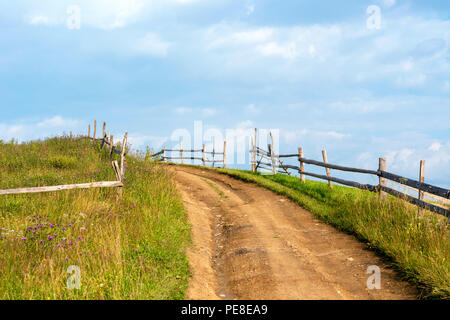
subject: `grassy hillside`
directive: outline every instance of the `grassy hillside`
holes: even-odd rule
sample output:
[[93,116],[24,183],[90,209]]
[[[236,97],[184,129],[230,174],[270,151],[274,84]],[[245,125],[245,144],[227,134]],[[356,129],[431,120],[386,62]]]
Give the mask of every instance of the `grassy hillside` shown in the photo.
[[[166,170],[153,164],[142,155],[137,154],[128,156],[125,186],[122,197],[118,198],[116,189],[100,189],[78,190],[36,194],[0,196],[0,299],[182,299],[187,285],[189,272],[184,250],[189,243],[189,226],[182,203]],[[85,139],[71,139],[64,137],[22,144],[0,142],[0,189],[115,180],[108,153]],[[71,264],[81,268],[81,288],[70,290],[66,288],[68,276],[67,269]]]
[[418,286],[424,298],[431,298],[450,299],[450,252],[449,227],[446,218],[432,213],[424,211],[424,217],[417,217],[417,207],[394,197],[390,197],[385,201],[379,201],[377,194],[337,185],[331,190],[326,183],[308,180],[304,185],[298,177],[283,175],[262,175],[248,171],[244,171],[228,169],[213,169],[220,172],[245,181],[255,183],[279,194],[287,196],[322,220],[336,227],[341,230],[355,235],[361,240],[368,243],[369,247],[388,258],[392,265],[407,279]]

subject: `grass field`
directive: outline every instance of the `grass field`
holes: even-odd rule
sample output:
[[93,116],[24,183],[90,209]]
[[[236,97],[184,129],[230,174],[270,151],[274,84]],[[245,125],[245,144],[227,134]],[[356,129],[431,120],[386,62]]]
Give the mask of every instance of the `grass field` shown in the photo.
[[[185,256],[185,250],[190,241],[189,225],[180,199],[166,169],[153,163],[140,154],[127,156],[126,179],[122,197],[118,198],[116,189],[99,189],[77,190],[37,194],[0,196],[0,299],[183,299],[189,278],[188,263]],[[0,142],[0,189],[115,180],[108,153],[86,139],[73,139],[62,137],[22,144]],[[81,285],[80,289],[67,290],[68,266],[79,266]]]
[[239,179],[257,184],[289,198],[312,213],[317,217],[341,230],[354,235],[362,241],[367,243],[369,247],[385,257],[396,270],[406,279],[417,286],[423,298],[438,299],[450,299],[450,246],[447,218],[425,211],[423,217],[419,218],[417,214],[417,207],[397,198],[390,197],[385,201],[379,201],[378,194],[337,185],[331,190],[326,183],[308,180],[303,185],[298,177],[283,175],[262,175],[248,171],[244,171],[228,169],[211,169]]

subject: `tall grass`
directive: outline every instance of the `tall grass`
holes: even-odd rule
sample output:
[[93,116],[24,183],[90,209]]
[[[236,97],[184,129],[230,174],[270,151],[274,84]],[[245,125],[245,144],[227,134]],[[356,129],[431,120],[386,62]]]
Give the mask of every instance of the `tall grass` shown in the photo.
[[[113,189],[99,189],[75,190],[36,194],[0,196],[0,299],[183,299],[189,276],[188,264],[185,255],[185,250],[190,241],[189,226],[181,201],[166,169],[153,163],[140,154],[127,156],[126,180],[122,196],[118,197],[117,191]],[[0,189],[111,180],[115,180],[108,152],[84,139],[70,139],[64,137],[22,144],[12,143],[0,143]],[[81,269],[81,289],[67,289],[68,269],[73,264]]]
[[419,217],[417,207],[402,200],[389,196],[387,200],[380,201],[377,194],[337,185],[331,190],[326,183],[308,180],[303,184],[298,177],[283,175],[262,175],[248,171],[244,171],[228,169],[218,169],[217,171],[242,180],[258,184],[279,194],[287,196],[322,220],[343,231],[353,234],[387,259],[393,267],[399,271],[401,275],[419,288],[422,298],[450,299],[450,252],[449,229],[447,218],[425,211],[423,215]]

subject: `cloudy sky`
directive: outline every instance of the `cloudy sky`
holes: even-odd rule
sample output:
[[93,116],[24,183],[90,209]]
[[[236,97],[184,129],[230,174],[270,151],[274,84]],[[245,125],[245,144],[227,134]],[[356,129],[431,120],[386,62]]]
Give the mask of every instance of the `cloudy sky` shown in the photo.
[[389,170],[413,178],[418,175],[419,160],[426,160],[426,181],[450,187],[450,2],[433,0],[350,0],[346,1],[282,0],[16,0],[0,2],[0,92],[1,100],[0,139],[31,140],[70,131],[84,134],[90,120],[106,121],[110,130],[119,137],[127,129],[134,147],[149,146],[157,150],[164,143],[171,147],[174,130],[182,128],[193,132],[195,119],[203,122],[203,128],[230,129],[261,128],[280,129],[280,153],[295,153],[298,146],[303,146],[307,158],[320,159],[322,148],[327,149],[329,161],[340,164],[376,169],[379,156],[387,157]]

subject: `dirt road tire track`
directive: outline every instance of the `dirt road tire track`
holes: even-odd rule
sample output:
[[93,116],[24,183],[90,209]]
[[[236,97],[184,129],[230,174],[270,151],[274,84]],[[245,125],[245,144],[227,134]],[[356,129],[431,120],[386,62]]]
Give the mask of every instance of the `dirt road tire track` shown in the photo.
[[[242,182],[215,172],[188,167],[173,166],[174,177],[186,207],[192,227],[193,246],[187,251],[192,275],[187,294],[187,299],[391,299],[415,299],[418,291],[406,282],[401,280],[382,260],[352,236],[340,232],[332,227],[317,220],[308,212],[284,197],[255,185]],[[381,290],[368,290],[366,283],[369,276],[366,272],[369,265],[377,265],[381,270]]]

